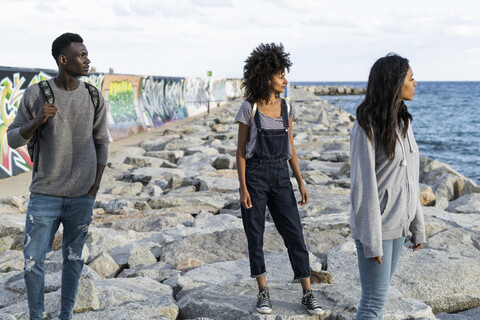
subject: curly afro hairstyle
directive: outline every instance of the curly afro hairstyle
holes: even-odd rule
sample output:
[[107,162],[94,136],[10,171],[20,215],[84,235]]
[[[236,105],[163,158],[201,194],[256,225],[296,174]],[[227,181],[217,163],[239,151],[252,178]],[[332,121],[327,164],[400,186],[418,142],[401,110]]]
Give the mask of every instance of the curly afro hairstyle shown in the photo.
[[273,76],[286,70],[289,71],[292,64],[289,57],[290,54],[285,52],[282,44],[278,44],[273,43],[267,44],[261,43],[258,47],[257,46],[245,61],[242,87],[244,90],[244,97],[249,100],[256,101],[263,100],[268,103],[270,99],[271,90],[269,82],[273,77]]
[[77,34],[73,33],[64,33],[55,39],[52,44],[52,55],[56,61],[59,57],[64,49],[68,47],[73,42],[78,42],[83,43],[83,40],[81,36]]

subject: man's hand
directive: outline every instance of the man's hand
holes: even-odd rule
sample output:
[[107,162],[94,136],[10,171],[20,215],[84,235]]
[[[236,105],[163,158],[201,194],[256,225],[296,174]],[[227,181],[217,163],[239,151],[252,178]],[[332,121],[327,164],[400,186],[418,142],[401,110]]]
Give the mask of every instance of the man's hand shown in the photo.
[[90,194],[90,196],[95,198],[97,193],[99,189],[99,187],[95,185],[94,185],[89,189],[88,194],[89,196]]
[[48,103],[44,103],[43,107],[41,108],[40,109],[36,117],[35,118],[35,123],[39,126],[45,123],[49,118],[54,118],[58,110],[56,106],[53,104]]

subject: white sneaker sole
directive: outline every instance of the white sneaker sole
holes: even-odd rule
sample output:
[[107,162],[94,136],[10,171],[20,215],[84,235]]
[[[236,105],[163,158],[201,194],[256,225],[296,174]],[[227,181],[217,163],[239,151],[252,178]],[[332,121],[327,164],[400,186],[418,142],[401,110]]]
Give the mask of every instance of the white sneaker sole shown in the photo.
[[256,311],[261,314],[270,314],[272,312],[272,308],[263,307],[261,308],[256,308]]
[[309,314],[314,315],[321,315],[325,313],[326,312],[322,309],[309,310],[305,305],[303,305],[307,310]]

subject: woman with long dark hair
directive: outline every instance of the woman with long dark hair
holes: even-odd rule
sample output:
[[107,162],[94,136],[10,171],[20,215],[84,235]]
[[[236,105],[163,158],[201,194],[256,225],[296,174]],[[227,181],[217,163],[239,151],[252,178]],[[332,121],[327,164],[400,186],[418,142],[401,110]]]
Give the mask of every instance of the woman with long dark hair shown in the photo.
[[419,197],[419,156],[411,125],[412,117],[403,101],[413,100],[416,84],[408,60],[395,54],[390,54],[375,61],[370,71],[365,98],[356,111],[357,118],[352,130],[350,143],[351,165],[351,199],[352,207],[350,219],[351,234],[356,243],[361,284],[362,288],[362,295],[356,319],[382,319],[384,306],[390,283],[403,249],[406,237],[411,233],[411,249],[418,250],[426,240],[423,215]]
[[284,52],[283,44],[259,44],[245,61],[243,85],[246,98],[235,118],[239,125],[236,157],[239,182],[242,219],[248,243],[251,277],[256,278],[259,290],[256,307],[258,313],[271,313],[272,307],[266,281],[266,269],[263,251],[263,237],[265,225],[265,211],[268,206],[276,227],[284,241],[294,273],[294,278],[301,283],[303,290],[302,303],[311,314],[320,314],[324,311],[319,307],[313,295],[310,284],[309,256],[304,241],[297,205],[289,175],[288,162],[297,181],[302,200],[297,203],[303,205],[308,203],[308,195],[303,182],[293,142],[292,124],[295,111],[294,107],[279,97],[288,83],[285,76],[285,69],[289,70],[291,64],[288,53]]

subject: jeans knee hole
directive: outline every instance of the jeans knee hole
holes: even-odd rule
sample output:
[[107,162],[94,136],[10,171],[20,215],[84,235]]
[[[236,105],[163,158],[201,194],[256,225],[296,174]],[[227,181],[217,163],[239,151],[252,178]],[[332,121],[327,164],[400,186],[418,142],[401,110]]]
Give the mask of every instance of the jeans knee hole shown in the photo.
[[36,261],[32,258],[34,257],[30,256],[29,257],[25,259],[25,271],[27,272],[31,271],[31,270],[34,266],[36,263]]

